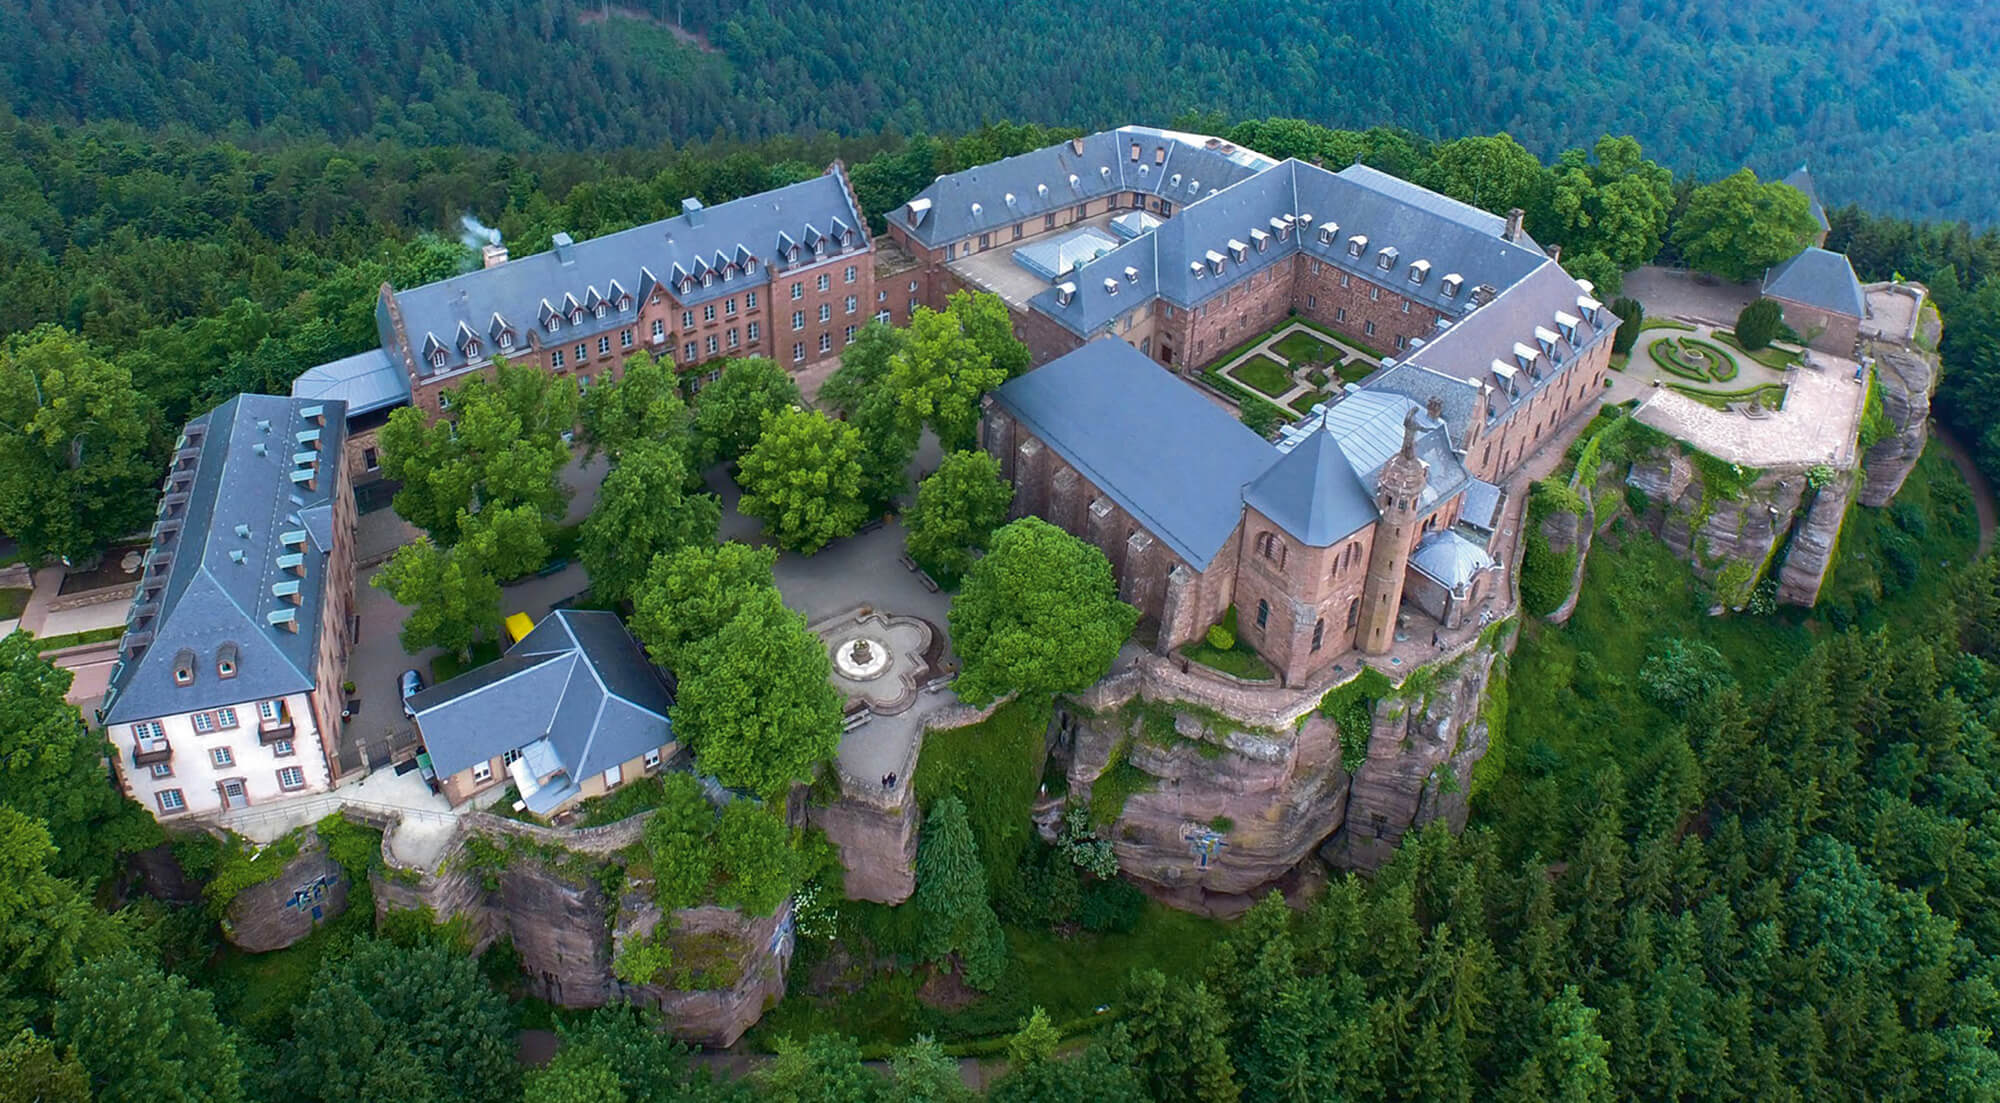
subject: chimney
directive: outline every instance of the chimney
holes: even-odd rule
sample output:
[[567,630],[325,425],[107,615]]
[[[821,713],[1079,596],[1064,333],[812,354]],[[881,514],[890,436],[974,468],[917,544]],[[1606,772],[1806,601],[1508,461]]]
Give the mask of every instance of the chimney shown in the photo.
[[509,253],[505,246],[497,244],[488,244],[482,247],[483,268],[490,269],[495,268],[506,263],[509,258]]
[[1522,209],[1517,207],[1509,210],[1506,217],[1506,227],[1503,235],[1504,239],[1510,242],[1517,242],[1521,235],[1525,213]]
[[1084,151],[1084,139],[1081,137],[1075,137],[1070,140],[1070,146],[1073,153],[1080,156]]
[[697,197],[687,197],[682,200],[682,214],[687,220],[691,227],[702,227],[704,218],[704,207]]
[[1563,247],[1559,244],[1553,244],[1547,247],[1547,254],[1552,261],[1559,263]]
[[568,232],[557,232],[551,238],[553,249],[560,265],[567,266],[574,263],[574,240]]
[[1434,423],[1443,421],[1444,405],[1440,396],[1434,395],[1427,398],[1425,406],[1427,415]]

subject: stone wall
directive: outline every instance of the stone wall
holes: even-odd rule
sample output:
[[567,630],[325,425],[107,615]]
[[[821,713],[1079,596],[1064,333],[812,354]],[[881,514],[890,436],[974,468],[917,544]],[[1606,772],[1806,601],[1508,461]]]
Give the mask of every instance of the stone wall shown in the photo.
[[1878,441],[1862,458],[1866,475],[1856,497],[1862,506],[1884,507],[1894,497],[1920,456],[1927,440],[1928,415],[1941,372],[1935,356],[1912,349],[1871,341],[1869,351],[1876,359],[1876,379],[1880,387],[1884,413],[1897,428],[1897,432]]

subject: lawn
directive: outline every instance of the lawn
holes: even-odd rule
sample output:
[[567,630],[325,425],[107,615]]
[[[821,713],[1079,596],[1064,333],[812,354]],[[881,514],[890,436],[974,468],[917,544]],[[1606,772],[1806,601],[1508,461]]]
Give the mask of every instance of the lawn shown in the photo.
[[1266,680],[1273,677],[1273,673],[1265,662],[1252,650],[1240,644],[1226,651],[1215,648],[1203,639],[1182,647],[1183,655],[1194,662],[1236,677],[1251,680]]
[[1344,352],[1305,331],[1294,331],[1272,345],[1270,349],[1294,365],[1309,363],[1324,364],[1344,357]]
[[24,610],[33,591],[29,589],[0,589],[0,620],[19,618]]
[[1695,325],[1664,317],[1655,317],[1650,315],[1643,318],[1640,328],[1641,332],[1651,329],[1668,329],[1692,332],[1696,329]]
[[1272,398],[1281,396],[1294,387],[1294,383],[1288,370],[1270,357],[1258,354],[1228,369],[1226,374]]
[[1716,330],[1713,335],[1717,340],[1737,351],[1752,358],[1764,366],[1773,370],[1783,372],[1799,363],[1799,354],[1771,346],[1755,351],[1745,349],[1741,342],[1733,332],[1725,330]]
[[502,651],[499,640],[488,639],[476,642],[471,649],[472,657],[470,663],[461,663],[458,656],[452,653],[441,654],[431,660],[430,667],[432,678],[430,685],[439,684],[466,671],[497,659]]
[[1748,403],[1755,399],[1766,409],[1776,410],[1781,409],[1788,390],[1785,384],[1765,384],[1752,387],[1724,392],[1711,391],[1683,385],[1669,383],[1670,388],[1688,397],[1717,409],[1727,409],[1731,403]]
[[1326,393],[1313,390],[1294,399],[1288,404],[1295,412],[1303,415],[1310,413],[1313,406],[1326,401],[1327,397]]

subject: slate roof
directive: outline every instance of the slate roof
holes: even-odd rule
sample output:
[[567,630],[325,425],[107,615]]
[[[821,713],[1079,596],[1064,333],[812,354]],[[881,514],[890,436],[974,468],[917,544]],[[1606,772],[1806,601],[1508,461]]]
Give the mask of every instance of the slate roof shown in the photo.
[[1240,523],[1243,491],[1279,458],[1272,445],[1131,346],[1113,338],[1091,342],[1003,385],[993,393],[998,404],[1195,569],[1205,569]]
[[1428,473],[1419,509],[1421,515],[1459,491],[1471,478],[1455,453],[1448,425],[1428,418],[1421,403],[1391,392],[1362,389],[1327,407],[1323,414],[1309,417],[1281,440],[1279,448],[1294,447],[1322,427],[1338,440],[1359,481],[1366,487],[1374,487],[1383,466],[1401,449],[1406,416],[1416,410],[1419,429],[1415,444],[1416,456],[1426,464]]
[[1783,183],[1793,187],[1800,191],[1807,197],[1811,213],[1823,231],[1830,230],[1830,224],[1825,210],[1817,194],[1815,185],[1807,166],[1802,164],[1783,179]]
[[557,610],[497,660],[420,692],[411,699],[420,733],[438,773],[443,777],[543,739],[571,780],[587,778],[673,740],[668,713],[673,703],[662,680],[616,615],[603,611]]
[[[682,305],[697,304],[771,283],[770,269],[795,245],[800,264],[814,264],[810,246],[815,239],[824,243],[819,262],[864,254],[869,245],[866,225],[847,185],[844,170],[836,163],[823,176],[705,208],[696,203],[677,216],[574,243],[559,234],[552,250],[511,259],[416,288],[393,292],[420,377],[438,372],[426,357],[430,347],[444,350],[444,374],[480,364],[499,349],[498,333],[508,329],[515,348],[564,344],[634,323],[636,308],[663,281]],[[378,310],[378,327],[385,349],[397,345],[397,335],[386,310]],[[553,335],[541,328],[550,311],[565,316]],[[461,343],[467,335],[482,343],[470,357]],[[631,296],[632,308],[618,309],[622,295]],[[602,318],[593,311],[599,301],[606,307]],[[568,317],[580,308],[577,322]]]
[[1470,585],[1477,573],[1495,568],[1495,562],[1483,548],[1452,531],[1435,531],[1425,535],[1418,543],[1410,558],[1411,567],[1449,589],[1458,590]]
[[1310,546],[1329,547],[1373,522],[1380,516],[1371,498],[1338,440],[1331,434],[1323,431],[1309,433],[1247,489],[1243,499],[1292,535]]
[[291,393],[294,398],[343,401],[346,405],[347,416],[354,417],[388,407],[406,404],[410,401],[409,376],[379,348],[307,369],[292,383]]
[[1865,294],[1846,255],[1816,247],[1810,247],[1769,270],[1763,283],[1763,295],[1786,300],[1857,318],[1867,317]]
[[[328,580],[326,563],[334,538],[331,508],[346,427],[343,403],[242,393],[186,423],[163,486],[152,542],[99,715],[104,724],[138,721],[310,690]],[[192,657],[193,683],[175,685],[174,668],[183,651]],[[219,676],[218,656],[233,649],[235,675]]]
[[1460,522],[1490,534],[1497,529],[1500,509],[1504,499],[1504,493],[1498,486],[1473,477],[1468,481],[1460,512]]
[[[1142,126],[1129,126],[1083,137],[1081,154],[1069,141],[941,177],[887,217],[922,244],[935,247],[1112,194],[1136,191],[1170,200],[1178,207],[1269,168],[1274,162],[1260,154],[1206,136]],[[1131,146],[1138,143],[1140,159],[1133,161]]]

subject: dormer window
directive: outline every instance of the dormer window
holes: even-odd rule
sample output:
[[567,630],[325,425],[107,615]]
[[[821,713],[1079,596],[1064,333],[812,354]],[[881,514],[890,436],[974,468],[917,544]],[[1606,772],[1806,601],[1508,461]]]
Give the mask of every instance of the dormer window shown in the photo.
[[509,350],[513,347],[513,333],[509,330],[504,330],[498,335],[497,342],[499,348],[504,351]]
[[1447,299],[1456,296],[1461,288],[1463,277],[1456,273],[1451,273],[1442,278],[1440,288],[1441,292]]
[[621,313],[632,309],[633,301],[632,297],[628,294],[620,296],[617,302],[617,308]]
[[173,670],[173,678],[176,685],[181,686],[191,685],[194,681],[195,673],[195,654],[190,650],[183,649],[175,656]]
[[1321,226],[1318,235],[1319,242],[1323,245],[1331,246],[1335,239],[1336,227],[1332,225]]
[[1227,246],[1231,257],[1238,263],[1242,263],[1246,260],[1248,248],[1246,244],[1237,239],[1231,239]]
[[553,333],[560,329],[561,321],[560,317],[556,315],[551,315],[546,322],[546,328],[548,332]]
[[1270,235],[1261,229],[1252,229],[1251,238],[1258,252],[1265,252],[1269,246]]
[[1364,235],[1355,235],[1348,241],[1347,255],[1354,258],[1359,258],[1366,252],[1368,238]]
[[218,676],[225,679],[234,677],[237,669],[238,650],[233,643],[226,643],[218,649],[216,663]]
[[445,352],[441,349],[433,351],[430,358],[431,363],[434,369],[441,369],[445,366],[447,358]]
[[605,304],[601,302],[594,306],[593,311],[593,315],[598,318],[602,318],[605,314],[606,310]]
[[1377,264],[1380,269],[1386,271],[1393,270],[1399,259],[1399,252],[1393,247],[1384,247],[1377,256]]

